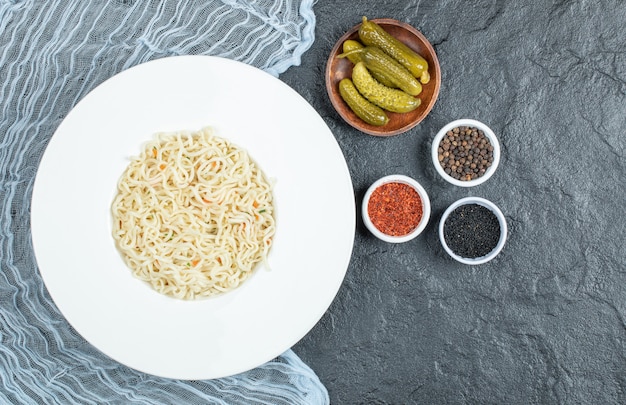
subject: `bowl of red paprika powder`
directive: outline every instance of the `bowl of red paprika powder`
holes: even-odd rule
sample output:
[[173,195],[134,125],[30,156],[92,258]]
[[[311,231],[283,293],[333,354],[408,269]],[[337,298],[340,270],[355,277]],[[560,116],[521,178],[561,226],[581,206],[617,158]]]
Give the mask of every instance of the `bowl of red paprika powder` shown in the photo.
[[380,178],[369,187],[364,197],[362,207],[362,215],[365,225],[370,232],[381,240],[392,243],[402,243],[413,239],[423,231],[429,220],[431,208],[427,191],[415,180],[405,175],[395,174]]

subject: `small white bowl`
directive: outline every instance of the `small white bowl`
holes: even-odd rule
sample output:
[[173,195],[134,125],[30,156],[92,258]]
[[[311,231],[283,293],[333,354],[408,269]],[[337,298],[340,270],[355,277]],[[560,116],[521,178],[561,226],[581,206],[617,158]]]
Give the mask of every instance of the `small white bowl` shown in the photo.
[[[483,183],[489,179],[495,172],[499,164],[501,152],[499,142],[494,132],[486,125],[479,121],[471,119],[460,119],[451,122],[446,125],[438,132],[433,140],[431,150],[432,160],[436,170],[444,179],[450,183],[460,187],[472,187]],[[482,131],[493,147],[493,161],[491,165],[482,176],[472,180],[458,180],[447,174],[442,167],[438,158],[438,148],[441,141],[447,132],[459,126],[475,127]]]
[[[391,243],[399,243],[406,242],[415,238],[424,230],[429,220],[431,211],[430,201],[427,193],[423,187],[415,180],[405,175],[396,174],[386,176],[381,178],[372,184],[368,189],[364,197],[362,205],[362,215],[365,225],[371,233],[381,240]],[[386,183],[401,183],[409,185],[415,189],[421,198],[422,206],[422,217],[416,228],[408,234],[400,236],[394,236],[388,235],[378,230],[371,220],[368,214],[368,207],[371,196],[375,189]]]
[[[488,262],[497,256],[504,247],[508,233],[506,220],[501,210],[491,201],[478,197],[465,197],[455,202],[449,206],[443,214],[439,226],[439,238],[442,245],[446,252],[453,258],[459,262],[468,265],[476,265]],[[500,235],[498,243],[491,252],[483,256],[475,258],[466,258],[455,254],[447,244],[444,235],[444,224],[450,214],[460,205],[477,204],[485,207],[491,210],[497,218],[500,226]]]

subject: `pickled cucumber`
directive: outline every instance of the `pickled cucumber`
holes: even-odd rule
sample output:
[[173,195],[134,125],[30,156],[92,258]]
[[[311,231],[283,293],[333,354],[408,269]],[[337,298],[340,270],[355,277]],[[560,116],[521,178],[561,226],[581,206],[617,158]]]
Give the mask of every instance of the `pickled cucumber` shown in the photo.
[[342,98],[359,118],[369,124],[377,126],[382,126],[388,123],[389,119],[386,113],[380,108],[370,102],[359,93],[352,81],[348,78],[344,78],[339,83],[339,90]]
[[352,51],[363,49],[365,47],[361,43],[355,40],[345,40],[342,46],[343,51],[344,52],[337,57],[346,57],[354,64],[355,64],[362,60],[361,53],[352,53]]
[[[363,49],[364,47],[360,42],[353,40],[346,40],[343,44],[343,53],[337,56],[341,58],[346,57],[354,64],[364,60],[362,53],[356,51]],[[396,88],[398,87],[391,79],[387,77],[386,73],[378,73],[371,71],[372,75],[376,80],[385,85],[389,87]]]
[[421,100],[408,94],[401,90],[387,87],[378,82],[373,78],[363,62],[359,62],[353,67],[352,80],[357,90],[369,101],[383,109],[388,111],[401,113],[413,111],[421,104]]
[[370,21],[364,15],[363,20],[358,32],[360,40],[366,45],[376,46],[395,59],[412,73],[413,76],[419,79],[422,84],[427,84],[430,80],[430,75],[428,71],[428,62],[420,55],[412,50],[405,44],[388,33],[380,26],[374,22]]
[[[373,46],[365,46],[367,47],[356,48],[338,55],[338,57],[346,57],[355,59],[363,62],[374,78],[383,84],[389,87],[399,88],[413,96],[418,96],[422,91],[422,86],[418,80],[402,65],[390,56],[377,47]],[[383,81],[379,77],[385,78]],[[391,87],[388,83],[392,83]]]

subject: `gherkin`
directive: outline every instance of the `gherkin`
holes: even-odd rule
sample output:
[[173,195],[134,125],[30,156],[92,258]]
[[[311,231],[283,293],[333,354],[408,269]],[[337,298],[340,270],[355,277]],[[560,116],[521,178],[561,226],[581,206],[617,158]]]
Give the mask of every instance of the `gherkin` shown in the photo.
[[374,79],[362,62],[358,62],[353,69],[352,76],[352,80],[359,92],[368,100],[383,109],[392,112],[403,113],[412,111],[419,107],[421,100],[408,94],[401,90],[387,87],[381,84]]

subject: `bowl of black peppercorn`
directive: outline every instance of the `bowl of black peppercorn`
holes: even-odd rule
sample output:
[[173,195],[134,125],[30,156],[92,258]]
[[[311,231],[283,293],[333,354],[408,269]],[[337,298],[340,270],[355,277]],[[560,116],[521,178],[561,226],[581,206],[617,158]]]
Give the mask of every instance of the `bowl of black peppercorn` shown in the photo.
[[500,144],[495,134],[485,123],[472,119],[460,119],[451,122],[444,126],[436,135],[432,143],[432,159],[436,170],[442,178],[450,183],[460,187],[471,187],[481,184],[489,179],[494,173],[500,161]]
[[439,238],[444,249],[452,258],[464,264],[473,265],[483,264],[495,258],[504,247],[508,233],[506,220],[501,210],[491,201],[478,197],[464,197],[449,206],[444,213],[439,224]]

